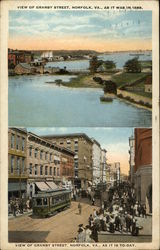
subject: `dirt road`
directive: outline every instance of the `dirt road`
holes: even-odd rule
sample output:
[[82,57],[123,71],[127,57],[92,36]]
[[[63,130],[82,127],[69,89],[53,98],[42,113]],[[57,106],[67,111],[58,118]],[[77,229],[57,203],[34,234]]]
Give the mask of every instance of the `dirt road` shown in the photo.
[[93,209],[98,207],[94,207],[86,203],[82,203],[82,213],[83,214],[79,215],[78,210],[78,202],[72,202],[71,207],[68,209],[59,213],[56,215],[49,218],[33,218],[27,215],[15,218],[9,220],[9,242],[50,242],[48,243],[57,242],[71,242],[77,235],[78,225],[82,223],[87,226],[88,222],[88,218],[91,213],[93,213]]

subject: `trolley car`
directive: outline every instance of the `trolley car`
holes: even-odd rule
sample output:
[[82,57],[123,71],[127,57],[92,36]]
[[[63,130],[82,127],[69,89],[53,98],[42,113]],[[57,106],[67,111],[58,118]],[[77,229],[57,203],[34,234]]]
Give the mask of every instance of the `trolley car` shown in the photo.
[[70,207],[71,201],[71,191],[69,190],[60,189],[60,190],[53,191],[40,192],[32,197],[33,199],[33,215],[35,215],[41,217],[45,217],[53,215],[56,211],[58,212],[64,209],[65,208]]

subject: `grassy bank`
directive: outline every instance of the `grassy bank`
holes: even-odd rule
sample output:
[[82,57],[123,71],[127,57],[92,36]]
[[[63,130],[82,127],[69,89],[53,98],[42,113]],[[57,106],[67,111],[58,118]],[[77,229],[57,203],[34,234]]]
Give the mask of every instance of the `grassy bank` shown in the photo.
[[121,87],[126,85],[127,84],[131,84],[138,80],[139,80],[147,75],[147,73],[130,73],[122,72],[121,74],[113,75],[112,74],[111,80],[116,83],[117,87]]
[[102,88],[103,86],[103,85],[96,83],[93,79],[94,76],[103,78],[101,79],[106,79],[106,80],[110,78],[110,74],[102,74],[98,73],[94,74],[86,73],[88,74],[81,74],[77,75],[77,77],[76,78],[72,78],[68,83],[64,83],[63,81],[63,86],[69,87],[80,88]]

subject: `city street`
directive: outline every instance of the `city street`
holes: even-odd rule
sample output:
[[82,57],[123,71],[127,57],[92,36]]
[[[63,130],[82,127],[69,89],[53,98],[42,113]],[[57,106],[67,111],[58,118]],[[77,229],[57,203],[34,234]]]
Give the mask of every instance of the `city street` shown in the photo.
[[[55,242],[72,242],[77,235],[78,225],[83,223],[84,226],[88,224],[88,218],[91,213],[93,214],[93,209],[99,207],[88,204],[88,199],[81,199],[82,203],[82,213],[83,214],[79,215],[78,208],[78,201],[72,203],[70,208],[55,215],[49,218],[34,218],[30,215],[24,215],[14,218],[9,218],[9,242],[46,242],[50,243]],[[99,232],[99,237],[98,235],[99,242],[147,242],[151,241],[151,234],[152,228],[151,230],[152,217],[148,216],[147,218],[138,218],[138,223],[144,228],[140,231],[139,236],[131,236],[130,234],[124,233],[123,235],[119,232],[116,231],[114,234],[107,232]]]
[[48,243],[55,242],[71,242],[77,236],[78,226],[79,224],[83,223],[85,227],[88,223],[88,218],[91,213],[93,213],[93,209],[98,207],[87,204],[88,199],[83,199],[82,208],[82,213],[83,214],[79,215],[78,208],[78,202],[72,202],[72,203],[70,208],[55,215],[49,218],[33,218],[29,215],[20,216],[9,220],[9,242],[50,242]]

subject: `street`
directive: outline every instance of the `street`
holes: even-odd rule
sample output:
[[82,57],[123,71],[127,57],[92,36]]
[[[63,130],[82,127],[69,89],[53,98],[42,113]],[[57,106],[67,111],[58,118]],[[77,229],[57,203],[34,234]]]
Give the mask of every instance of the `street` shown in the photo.
[[[88,199],[81,199],[82,211],[82,215],[79,215],[78,206],[78,201],[73,201],[70,208],[57,214],[54,216],[47,218],[33,218],[32,215],[23,215],[15,218],[15,217],[9,219],[9,242],[46,242],[50,243],[61,242],[72,242],[77,235],[78,227],[79,224],[83,224],[84,226],[88,224],[88,218],[90,214],[93,214],[93,210],[99,208],[96,206],[92,206],[88,203]],[[136,237],[126,233],[122,234],[118,232],[114,233],[104,232],[99,232],[98,238],[99,242],[147,242],[151,241],[151,234],[152,228],[151,230],[152,217],[148,216],[147,218],[138,218],[139,224],[144,227],[140,232],[139,236]]]
[[87,199],[83,199],[83,203],[81,203],[82,207],[82,213],[80,216],[78,210],[78,202],[72,202],[70,208],[55,215],[49,218],[32,218],[32,216],[26,215],[19,217],[13,218],[9,220],[9,242],[50,242],[48,243],[57,242],[72,242],[77,235],[78,225],[82,223],[87,226],[88,222],[88,218],[91,213],[93,213],[93,209],[98,207],[87,204]]

